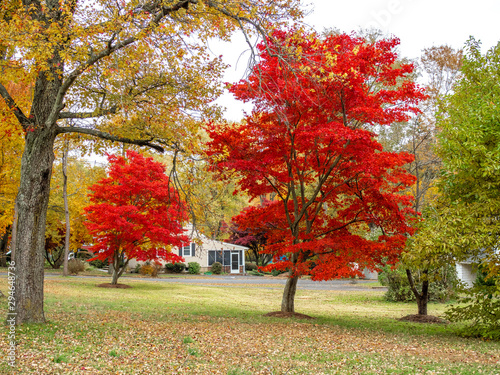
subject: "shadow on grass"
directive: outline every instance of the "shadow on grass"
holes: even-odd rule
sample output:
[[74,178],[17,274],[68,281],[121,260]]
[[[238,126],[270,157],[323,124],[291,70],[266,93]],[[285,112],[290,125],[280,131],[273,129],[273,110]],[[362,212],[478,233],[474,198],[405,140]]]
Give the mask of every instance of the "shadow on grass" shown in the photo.
[[[108,288],[115,292],[120,292],[124,294],[130,293],[134,293],[138,291],[154,291],[165,290],[170,289],[171,285],[157,283],[143,282],[127,279],[119,279],[118,283],[122,285],[126,285],[129,287],[121,288]],[[65,285],[74,286],[87,291],[92,290],[96,290],[96,292],[102,293],[106,288],[102,288],[98,286],[102,284],[107,284],[111,282],[111,278],[96,278],[96,280],[88,279],[83,282],[81,279],[76,279],[68,281],[67,282],[65,278]]]
[[378,317],[374,318],[362,317],[355,317],[347,315],[334,317],[328,316],[318,316],[315,324],[322,324],[342,327],[346,329],[364,330],[376,332],[383,332],[391,334],[420,335],[433,335],[446,336],[455,335],[454,332],[455,326],[452,324],[446,325],[422,323],[403,322],[391,317]]

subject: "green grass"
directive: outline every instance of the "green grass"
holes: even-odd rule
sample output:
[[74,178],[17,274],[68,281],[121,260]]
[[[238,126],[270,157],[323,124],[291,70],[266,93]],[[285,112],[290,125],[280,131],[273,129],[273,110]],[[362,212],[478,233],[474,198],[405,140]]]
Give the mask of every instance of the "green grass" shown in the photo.
[[183,343],[186,344],[192,343],[195,341],[189,336],[187,336],[183,338]]
[[[109,282],[109,278],[46,278],[45,307],[47,324],[29,324],[16,328],[18,372],[24,374],[130,374],[157,373],[204,374],[215,372],[226,374],[436,374],[499,374],[500,343],[456,337],[453,325],[428,325],[400,322],[396,318],[415,313],[415,304],[393,303],[384,300],[382,291],[361,292],[355,289],[345,292],[298,290],[295,303],[296,311],[313,316],[315,320],[284,319],[264,317],[265,313],[277,310],[280,305],[282,289],[253,285],[244,287],[199,285],[154,282],[147,279],[123,279],[132,289],[98,289],[97,284]],[[433,315],[442,315],[446,305],[431,304],[428,312]],[[6,363],[0,361],[0,374],[12,373]],[[5,329],[0,341],[1,350],[6,350]],[[7,291],[6,278],[0,279],[0,290]],[[0,307],[6,312],[6,302],[3,298]]]

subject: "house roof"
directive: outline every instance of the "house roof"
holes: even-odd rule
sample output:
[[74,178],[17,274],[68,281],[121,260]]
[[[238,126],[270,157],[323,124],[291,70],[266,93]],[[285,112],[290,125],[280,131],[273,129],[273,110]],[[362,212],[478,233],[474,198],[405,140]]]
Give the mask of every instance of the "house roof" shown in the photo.
[[191,223],[184,227],[188,233],[187,233],[191,240],[200,239],[203,243],[203,248],[210,250],[247,250],[250,248],[240,245],[238,245],[211,239],[199,232],[194,229]]

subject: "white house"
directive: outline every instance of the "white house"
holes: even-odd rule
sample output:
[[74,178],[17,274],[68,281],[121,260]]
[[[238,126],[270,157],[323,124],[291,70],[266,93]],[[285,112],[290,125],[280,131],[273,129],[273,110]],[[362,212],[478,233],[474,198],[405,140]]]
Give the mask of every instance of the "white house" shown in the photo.
[[[246,272],[245,267],[245,252],[249,248],[242,246],[209,239],[205,236],[194,232],[191,227],[187,227],[190,243],[180,248],[172,249],[184,258],[186,266],[190,262],[196,262],[200,264],[201,268],[201,272],[205,272],[210,271],[211,267],[214,262],[220,262],[223,266],[223,272],[234,274],[243,274]],[[139,262],[134,259],[129,260],[129,267],[134,268]]]
[[223,272],[237,274],[243,274],[246,272],[245,267],[245,251],[249,248],[242,246],[236,245],[209,239],[203,236],[196,239],[188,245],[178,250],[178,254],[184,258],[187,265],[190,262],[197,262],[200,264],[202,272],[209,271],[214,262],[218,262],[222,264],[223,268]]
[[472,287],[474,282],[476,281],[476,272],[477,264],[475,265],[470,261],[466,261],[464,262],[460,262],[456,264],[456,269],[458,280],[459,280],[464,283],[467,287]]

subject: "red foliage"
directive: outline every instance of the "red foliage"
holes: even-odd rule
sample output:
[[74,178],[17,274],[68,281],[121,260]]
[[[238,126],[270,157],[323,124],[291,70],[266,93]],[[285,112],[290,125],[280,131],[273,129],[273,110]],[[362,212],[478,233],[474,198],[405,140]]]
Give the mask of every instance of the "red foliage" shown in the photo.
[[[274,264],[268,268],[291,269],[296,276],[311,274],[314,279],[321,280],[355,275],[365,266],[372,268],[386,256],[393,263],[405,245],[406,235],[411,233],[411,198],[402,192],[415,181],[402,167],[413,159],[409,154],[384,152],[372,129],[374,125],[381,126],[407,120],[412,113],[418,113],[417,105],[425,96],[422,90],[407,78],[414,68],[409,64],[397,64],[394,49],[399,42],[396,38],[373,43],[344,34],[320,38],[314,34],[278,31],[273,34],[274,44],[260,45],[261,61],[248,79],[233,86],[231,91],[238,99],[253,102],[256,107],[243,124],[209,125],[208,130],[212,140],[207,146],[217,168],[226,172],[236,171],[240,177],[239,189],[254,197],[274,192],[279,199],[245,213],[239,224],[246,220],[247,228],[256,228],[260,223],[273,222],[275,228],[268,235],[266,251],[274,255]],[[381,228],[383,234],[377,238],[368,239],[369,226]]]
[[90,199],[93,204],[85,208],[87,220],[85,224],[96,243],[89,250],[97,255],[94,259],[114,261],[119,254],[124,254],[126,259],[149,260],[164,260],[174,262],[180,262],[184,259],[170,251],[169,246],[180,246],[190,240],[184,234],[183,224],[187,219],[187,210],[173,186],[169,185],[169,178],[164,174],[165,170],[162,164],[141,155],[133,151],[127,151],[127,158],[113,155],[107,156],[110,163],[109,177],[102,179],[90,188],[91,192]]

